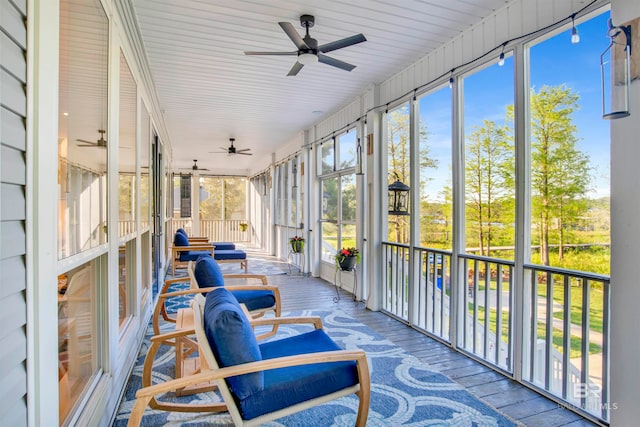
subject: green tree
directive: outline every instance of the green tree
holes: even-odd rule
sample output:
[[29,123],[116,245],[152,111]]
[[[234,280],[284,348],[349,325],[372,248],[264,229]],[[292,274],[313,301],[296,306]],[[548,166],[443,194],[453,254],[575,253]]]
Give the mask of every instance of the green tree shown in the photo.
[[[388,113],[387,139],[388,149],[388,184],[392,184],[397,179],[411,187],[410,172],[410,125],[409,104],[405,105]],[[402,243],[409,242],[409,217],[403,216],[390,216],[389,221],[392,226],[389,231],[390,240]],[[427,144],[427,134],[426,127],[422,121],[419,125],[418,135],[420,148],[419,168],[436,167],[437,161],[429,156],[429,148]],[[421,187],[425,183],[419,183]]]
[[475,129],[467,139],[465,150],[465,172],[466,226],[471,237],[475,234],[481,255],[490,257],[491,251],[491,246],[495,239],[493,231],[494,224],[511,222],[506,207],[509,206],[508,200],[513,198],[513,186],[509,185],[513,177],[514,163],[514,152],[513,139],[510,135],[508,125],[500,126],[490,120],[483,120],[483,126]]
[[549,265],[549,246],[553,231],[555,231],[559,249],[559,260],[563,259],[567,229],[588,207],[584,195],[588,191],[591,181],[589,161],[588,155],[577,148],[576,127],[573,123],[572,114],[578,107],[579,95],[563,85],[553,87],[543,86],[537,93],[532,87],[530,96],[531,102],[532,172],[532,205],[534,224],[538,232],[541,255],[541,262],[545,265]]

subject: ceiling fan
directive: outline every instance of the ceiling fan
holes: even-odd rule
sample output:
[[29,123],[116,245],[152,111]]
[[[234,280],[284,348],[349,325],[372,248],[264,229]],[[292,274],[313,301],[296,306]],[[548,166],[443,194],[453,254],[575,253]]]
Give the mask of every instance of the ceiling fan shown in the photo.
[[224,151],[209,152],[211,153],[218,154],[226,154],[233,155],[237,154],[244,155],[252,155],[252,153],[247,152],[251,150],[251,148],[239,149],[239,150],[234,146],[235,138],[230,138],[230,146],[228,147],[220,147],[220,149]]
[[76,146],[81,147],[93,147],[106,148],[107,146],[107,140],[104,138],[106,131],[102,129],[99,129],[98,131],[100,135],[99,139],[95,141],[90,141],[82,139],[77,139],[75,140],[83,143],[85,144],[79,144]]
[[193,161],[194,163],[191,168],[183,168],[183,170],[199,171],[207,171],[210,169],[204,168],[202,168],[198,167],[197,163],[197,159],[194,159]]
[[294,76],[302,69],[304,65],[319,62],[345,70],[350,72],[356,66],[323,54],[366,41],[365,36],[361,33],[356,35],[318,46],[318,41],[309,35],[309,28],[313,28],[315,21],[315,16],[305,14],[300,17],[301,26],[306,29],[306,34],[303,38],[299,35],[292,24],[288,22],[278,22],[280,26],[292,41],[298,50],[289,52],[264,52],[244,51],[245,55],[297,55],[298,59],[287,75]]

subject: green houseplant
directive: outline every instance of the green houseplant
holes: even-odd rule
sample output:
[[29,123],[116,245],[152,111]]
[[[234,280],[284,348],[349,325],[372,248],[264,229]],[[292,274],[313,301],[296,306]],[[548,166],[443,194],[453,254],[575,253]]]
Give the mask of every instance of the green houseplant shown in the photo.
[[293,252],[296,253],[302,253],[304,248],[304,243],[305,241],[303,237],[297,236],[295,236],[291,238],[290,237],[289,242],[290,244]]
[[239,227],[242,232],[245,232],[247,230],[248,226],[248,224],[246,223],[241,223],[240,222]]
[[344,271],[350,271],[354,269],[356,264],[360,262],[360,253],[358,249],[354,247],[348,248],[343,248],[337,252],[336,256],[335,254],[336,269],[340,269]]

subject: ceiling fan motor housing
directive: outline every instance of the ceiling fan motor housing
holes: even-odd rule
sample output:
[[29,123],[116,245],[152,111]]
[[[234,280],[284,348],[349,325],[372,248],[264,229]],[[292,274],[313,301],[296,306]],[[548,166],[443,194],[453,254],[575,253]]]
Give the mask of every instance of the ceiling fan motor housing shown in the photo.
[[313,15],[305,14],[304,14],[300,16],[301,27],[306,28],[311,28],[314,26],[315,22],[315,18]]

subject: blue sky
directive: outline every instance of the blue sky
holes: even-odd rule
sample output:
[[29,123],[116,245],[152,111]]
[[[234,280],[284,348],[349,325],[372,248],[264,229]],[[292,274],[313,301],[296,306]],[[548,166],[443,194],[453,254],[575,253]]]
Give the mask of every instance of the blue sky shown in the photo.
[[[532,44],[530,51],[530,85],[537,89],[544,85],[552,86],[564,84],[578,94],[580,108],[572,115],[577,129],[578,147],[589,155],[593,177],[591,197],[609,196],[610,122],[602,119],[600,85],[600,55],[610,43],[606,34],[609,11],[584,22],[577,22],[577,28],[580,35],[580,44],[570,43],[570,27],[545,40]],[[499,123],[503,122],[507,105],[514,104],[513,78],[513,59],[508,56],[503,67],[494,64],[464,78],[464,121],[466,134],[472,133],[474,126],[481,126],[483,119],[494,120]],[[428,174],[433,179],[427,184],[430,200],[434,200],[444,185],[449,185],[451,157],[451,91],[445,87],[420,99],[420,111],[427,128],[430,155],[440,161],[438,170],[429,169]]]

